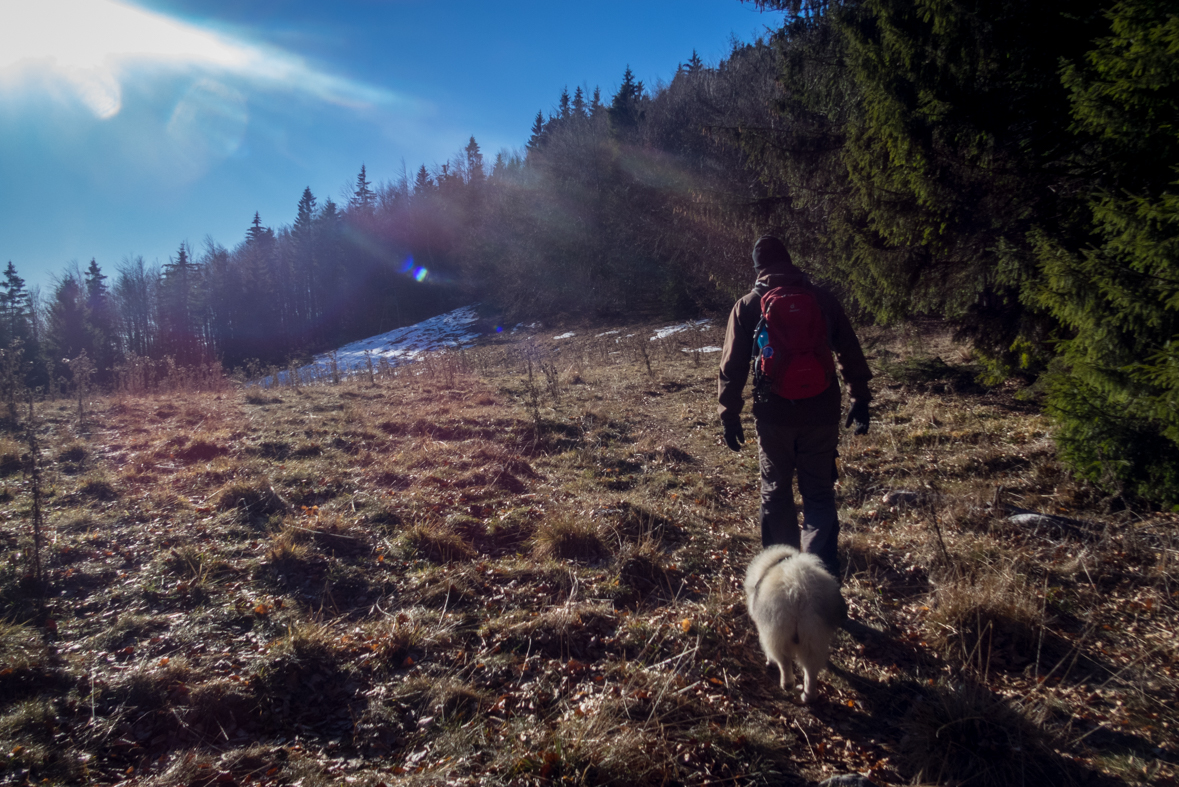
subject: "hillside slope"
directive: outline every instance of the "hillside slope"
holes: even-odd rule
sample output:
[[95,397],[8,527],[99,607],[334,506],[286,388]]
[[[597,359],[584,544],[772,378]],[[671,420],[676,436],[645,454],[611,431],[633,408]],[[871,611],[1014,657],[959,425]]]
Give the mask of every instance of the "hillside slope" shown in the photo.
[[1114,511],[1058,466],[1043,418],[1008,390],[977,387],[965,355],[933,329],[863,336],[877,378],[872,430],[841,442],[844,587],[854,623],[838,635],[818,705],[798,706],[767,672],[739,590],[744,568],[757,546],[756,451],[733,454],[721,445],[714,405],[716,347],[722,328],[713,322],[652,339],[657,327],[505,334],[340,383],[266,388],[230,385],[149,396],[118,395],[84,404],[51,401],[36,408],[44,515],[43,584],[38,587],[29,561],[33,481],[20,467],[28,446],[15,434],[0,441],[6,555],[0,577],[0,783],[255,784],[811,784],[836,774],[861,772],[875,783],[1066,784],[1174,784],[1177,770],[1175,516]]

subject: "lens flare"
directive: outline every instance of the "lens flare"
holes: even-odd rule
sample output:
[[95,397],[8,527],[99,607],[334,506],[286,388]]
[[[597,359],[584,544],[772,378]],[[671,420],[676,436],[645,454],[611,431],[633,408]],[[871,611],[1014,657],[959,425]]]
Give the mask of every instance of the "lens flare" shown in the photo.
[[213,162],[232,156],[243,144],[249,120],[247,101],[239,91],[213,80],[203,79],[191,87],[174,109],[167,127],[167,133],[175,144],[177,152],[194,177],[207,169]]
[[418,282],[422,282],[426,278],[428,274],[428,270],[423,267],[417,267],[414,272],[414,279]]
[[410,256],[405,260],[400,269],[401,274],[407,274],[414,270],[415,267],[413,258]]

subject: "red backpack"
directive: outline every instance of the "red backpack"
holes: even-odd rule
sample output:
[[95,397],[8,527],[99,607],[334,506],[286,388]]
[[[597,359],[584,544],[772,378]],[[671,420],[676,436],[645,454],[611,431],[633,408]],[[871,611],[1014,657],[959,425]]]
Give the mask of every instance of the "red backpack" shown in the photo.
[[755,370],[754,391],[763,395],[768,390],[785,399],[803,399],[815,396],[827,389],[834,378],[835,367],[827,335],[826,323],[818,302],[808,286],[781,286],[769,290],[761,298],[762,317],[755,332],[755,340],[758,352]]

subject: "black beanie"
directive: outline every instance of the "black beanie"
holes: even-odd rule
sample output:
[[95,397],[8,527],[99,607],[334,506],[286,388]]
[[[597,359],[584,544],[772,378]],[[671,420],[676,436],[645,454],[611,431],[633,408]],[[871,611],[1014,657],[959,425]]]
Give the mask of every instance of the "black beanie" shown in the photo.
[[789,253],[783,242],[775,236],[766,235],[759,238],[755,243],[752,254],[755,270],[760,272],[772,268],[786,268],[791,269],[795,268]]

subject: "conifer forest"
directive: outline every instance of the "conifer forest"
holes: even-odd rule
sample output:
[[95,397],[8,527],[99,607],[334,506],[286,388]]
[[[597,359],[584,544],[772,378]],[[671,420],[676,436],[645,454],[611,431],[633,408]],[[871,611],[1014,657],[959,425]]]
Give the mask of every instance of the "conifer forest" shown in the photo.
[[178,242],[176,253],[159,266],[134,258],[65,268],[50,291],[31,291],[10,261],[0,282],[0,335],[6,388],[70,389],[83,352],[97,385],[109,387],[143,361],[253,369],[287,362],[476,301],[514,318],[682,317],[723,311],[750,283],[749,247],[760,232],[782,234],[799,265],[842,295],[862,323],[891,324],[930,318],[946,321],[971,342],[990,380],[1022,379],[1053,420],[1058,448],[1078,473],[1114,493],[1171,504],[1179,501],[1179,360],[1173,342],[1179,298],[1179,20],[1172,5],[1154,0],[989,0],[952,4],[903,0],[755,0],[758,6],[786,11],[784,26],[755,43],[738,43],[715,65],[690,54],[669,83],[644,84],[627,68],[613,94],[582,84],[539,111],[519,150],[483,151],[475,137],[447,163],[399,173],[358,172],[346,202],[310,192],[290,195],[295,218],[242,216],[243,238],[232,244]]

